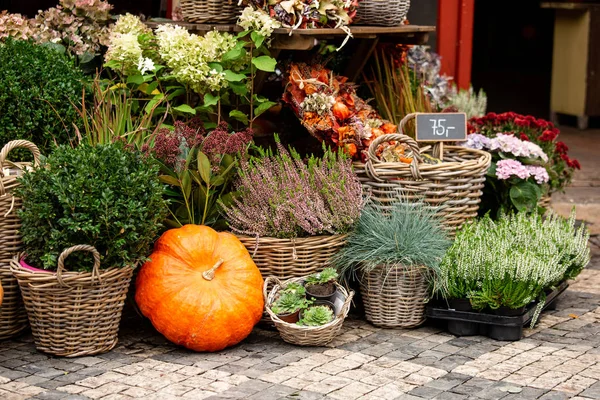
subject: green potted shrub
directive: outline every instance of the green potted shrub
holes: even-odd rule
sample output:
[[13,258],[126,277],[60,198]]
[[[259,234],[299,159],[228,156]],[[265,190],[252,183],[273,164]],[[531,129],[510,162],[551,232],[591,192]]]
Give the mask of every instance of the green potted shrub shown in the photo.
[[371,202],[364,208],[355,229],[348,237],[346,246],[334,257],[334,264],[346,278],[353,275],[358,279],[363,300],[367,319],[376,326],[393,328],[400,327],[416,327],[424,321],[425,303],[439,282],[439,264],[451,242],[442,228],[435,209],[420,203],[409,203],[399,200],[391,206],[386,205],[384,213],[380,204]]
[[286,288],[279,292],[278,297],[271,307],[271,309],[277,316],[280,320],[290,323],[296,323],[299,319],[299,313],[304,309],[308,307],[312,302],[306,298],[305,287],[298,283],[290,283]]
[[308,299],[331,301],[337,291],[336,282],[338,275],[337,271],[334,268],[328,267],[317,273],[308,276],[305,281],[305,287]]
[[326,305],[313,305],[304,310],[300,314],[300,319],[297,324],[303,326],[321,326],[325,325],[334,320],[335,314],[332,306]]
[[150,157],[128,150],[121,142],[113,144],[75,147],[60,146],[38,167],[22,176],[16,194],[23,199],[23,206],[19,214],[22,221],[21,229],[26,256],[18,255],[11,263],[11,269],[19,282],[38,349],[55,355],[68,356],[99,353],[110,350],[117,342],[118,326],[124,301],[134,268],[147,257],[151,246],[157,236],[167,209],[162,198],[164,188],[158,179],[158,167]]

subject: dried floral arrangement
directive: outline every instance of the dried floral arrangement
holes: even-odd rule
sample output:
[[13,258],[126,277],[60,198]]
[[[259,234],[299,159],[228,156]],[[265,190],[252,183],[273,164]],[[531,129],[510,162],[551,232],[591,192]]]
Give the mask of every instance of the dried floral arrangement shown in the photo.
[[480,208],[480,214],[484,215],[489,211],[494,218],[511,211],[524,211],[531,212],[538,211],[538,204],[542,196],[548,193],[549,188],[548,183],[550,178],[547,170],[550,166],[548,157],[538,145],[529,141],[519,139],[513,135],[500,133],[492,138],[477,133],[468,135],[467,141],[461,144],[472,149],[486,150],[492,154],[492,163],[488,171]]
[[10,36],[21,39],[32,39],[38,43],[50,43],[63,48],[70,54],[85,57],[82,62],[88,61],[101,52],[101,46],[107,45],[108,39],[108,28],[110,21],[110,11],[114,7],[105,0],[59,0],[59,5],[44,11],[40,10],[34,19],[28,19],[19,14],[10,14],[4,11],[0,14],[0,40]]
[[575,169],[580,169],[582,165],[576,160],[569,158],[567,144],[557,140],[560,133],[559,129],[551,122],[531,116],[525,116],[512,112],[507,112],[502,114],[490,113],[480,118],[472,118],[469,122],[468,133],[479,133],[493,139],[499,133],[513,135],[524,141],[529,141],[538,145],[548,157],[549,165],[547,169],[549,176],[549,192],[561,191],[571,182]]
[[357,96],[355,86],[344,77],[336,75],[330,70],[321,65],[310,65],[303,63],[292,63],[289,68],[283,100],[291,107],[302,123],[312,135],[329,146],[342,149],[355,160],[365,159],[367,150],[370,144],[376,137],[388,133],[393,133],[397,132],[397,126],[382,119],[375,109],[362,99]]
[[293,149],[288,150],[278,142],[276,155],[270,151],[261,151],[261,155],[241,162],[240,177],[235,186],[239,194],[230,206],[223,204],[225,216],[231,229],[237,233],[259,237],[292,238],[319,235],[347,233],[359,217],[363,202],[361,186],[357,176],[353,173],[350,159],[341,151],[335,152],[324,148],[324,157],[310,156],[307,161],[302,160],[299,154]]
[[[541,215],[521,213],[505,216],[496,221],[486,217],[464,225],[457,235],[453,245],[446,254],[441,264],[439,277],[443,282],[440,293],[447,299],[469,299],[473,308],[479,310],[487,308],[496,309],[502,306],[517,310],[535,300],[543,307],[545,296],[544,290],[556,285],[567,279],[574,279],[588,263],[590,258],[590,251],[588,243],[589,234],[585,225],[575,229],[575,215],[573,211],[568,221],[554,213],[544,219]],[[532,326],[539,315],[540,307],[532,321]]]

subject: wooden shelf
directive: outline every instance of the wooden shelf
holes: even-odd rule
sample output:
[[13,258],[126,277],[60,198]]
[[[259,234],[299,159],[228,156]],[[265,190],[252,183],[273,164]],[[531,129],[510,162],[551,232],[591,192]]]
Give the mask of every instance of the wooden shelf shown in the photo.
[[540,6],[542,8],[558,9],[569,10],[588,10],[596,8],[600,8],[600,4],[596,3],[583,3],[577,2],[579,3],[567,2],[542,2]]

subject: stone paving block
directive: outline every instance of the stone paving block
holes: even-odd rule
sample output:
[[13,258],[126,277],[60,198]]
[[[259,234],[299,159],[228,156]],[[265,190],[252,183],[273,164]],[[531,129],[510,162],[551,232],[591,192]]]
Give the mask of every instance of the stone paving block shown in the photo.
[[211,391],[198,389],[195,389],[191,391],[182,396],[182,398],[187,398],[195,400],[200,400],[208,398],[212,396],[216,396],[217,394],[216,393]]
[[570,398],[571,396],[563,392],[551,391],[550,391],[538,398],[541,400],[565,400]]
[[281,385],[274,385],[267,388],[256,393],[248,398],[254,400],[274,400],[282,398],[287,396],[297,391],[296,390],[287,386]]
[[596,382],[584,391],[579,394],[579,396],[581,396],[594,399],[600,399],[600,382]]
[[111,382],[95,388],[84,391],[79,394],[86,396],[93,399],[97,399],[102,398],[109,395],[119,393],[131,387],[120,383]]
[[149,396],[154,393],[154,392],[150,390],[137,387],[130,387],[122,392],[122,394],[129,396],[133,398],[144,398]]
[[440,395],[444,391],[442,390],[427,386],[419,386],[421,387],[417,387],[408,393],[411,395],[417,396],[422,398],[429,399],[435,398]]
[[39,394],[33,397],[32,398],[32,399],[43,400],[61,400],[69,396],[67,393],[54,390],[50,390],[52,391],[47,391]]
[[401,382],[394,382],[381,387],[369,393],[369,395],[386,399],[395,399],[413,390],[417,386],[408,384]]
[[354,400],[376,389],[377,386],[367,384],[359,382],[355,382],[341,389],[328,394],[328,397],[339,400]]
[[326,394],[342,388],[348,385],[354,381],[348,378],[338,377],[329,377],[319,382],[315,382],[305,388],[307,390],[319,393]]

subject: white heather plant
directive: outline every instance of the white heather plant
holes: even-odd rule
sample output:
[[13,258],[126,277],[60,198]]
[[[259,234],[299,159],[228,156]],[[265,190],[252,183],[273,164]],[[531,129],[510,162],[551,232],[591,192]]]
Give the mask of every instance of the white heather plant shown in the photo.
[[[477,221],[465,225],[457,234],[454,244],[448,251],[440,267],[440,277],[444,283],[442,295],[447,299],[469,298],[474,309],[497,309],[502,306],[517,309],[527,305],[534,300],[539,300],[542,305],[545,299],[545,290],[554,286],[565,280],[575,278],[587,264],[590,258],[590,252],[588,244],[589,234],[585,226],[575,227],[575,213],[567,220],[552,213],[546,218],[536,214],[532,215],[521,213],[504,216],[495,222],[487,216]],[[542,308],[538,309],[531,324],[535,322]]]

